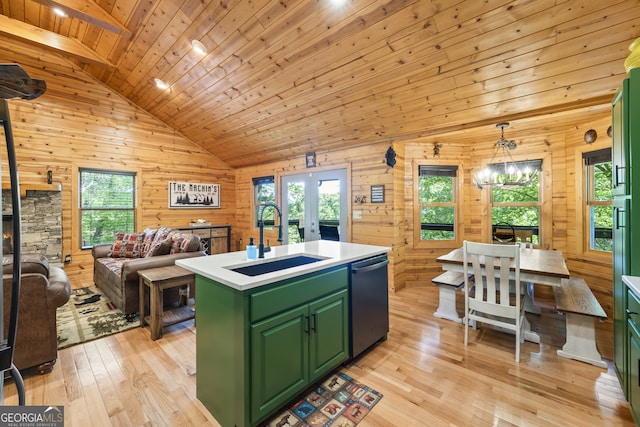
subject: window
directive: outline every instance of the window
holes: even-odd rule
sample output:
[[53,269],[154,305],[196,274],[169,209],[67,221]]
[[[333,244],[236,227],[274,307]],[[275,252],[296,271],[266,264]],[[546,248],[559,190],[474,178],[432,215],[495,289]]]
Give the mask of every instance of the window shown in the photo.
[[458,195],[457,166],[419,166],[418,187],[419,219],[420,227],[419,240],[427,241],[456,240],[456,211]]
[[[531,242],[536,245],[541,244],[541,224],[542,200],[540,188],[540,173],[527,185],[522,187],[508,188],[502,188],[498,186],[491,187],[491,208],[492,228],[491,233],[494,243]],[[542,160],[515,162],[521,170],[525,169],[541,171]]]
[[587,245],[590,250],[612,252],[612,164],[611,149],[607,148],[595,151],[583,153],[585,176],[585,199],[586,203],[585,210],[584,233]]
[[112,243],[115,233],[120,231],[129,233],[135,231],[136,179],[136,173],[120,172],[86,169],[79,169],[79,194],[81,237],[81,247],[85,249],[104,243]]
[[[275,185],[274,176],[266,176],[264,177],[253,178],[254,194],[255,218],[255,227],[259,226],[260,213],[262,209],[262,204],[269,202],[275,203],[276,200],[275,195]],[[266,227],[267,226],[273,227],[275,218],[275,209],[267,209],[264,213],[263,219]]]

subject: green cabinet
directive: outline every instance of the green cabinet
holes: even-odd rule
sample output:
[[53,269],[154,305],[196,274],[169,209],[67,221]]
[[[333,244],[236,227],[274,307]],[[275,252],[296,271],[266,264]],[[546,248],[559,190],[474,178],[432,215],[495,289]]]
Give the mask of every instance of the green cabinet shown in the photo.
[[640,408],[640,315],[640,302],[633,292],[628,290],[628,333],[627,340],[629,362],[627,376],[628,381],[627,385],[628,395],[627,394],[631,409],[636,420],[640,420],[639,416]]
[[626,361],[627,357],[626,345],[627,339],[627,317],[626,313],[627,303],[627,289],[622,280],[622,275],[627,274],[629,261],[627,247],[629,240],[627,236],[627,229],[624,225],[628,209],[629,201],[626,197],[613,200],[613,210],[614,214],[613,229],[613,311],[614,367],[621,385],[621,387],[625,394],[627,389],[627,365]]
[[613,300],[614,366],[626,397],[629,398],[632,383],[629,377],[631,365],[630,352],[634,349],[630,346],[628,316],[626,310],[629,302],[626,287],[622,280],[623,275],[640,276],[640,264],[636,261],[640,256],[640,184],[640,99],[640,68],[630,70],[628,77],[624,79],[620,89],[612,101],[612,140],[613,248]]
[[196,319],[198,328],[196,338],[196,390],[198,398],[222,426],[251,426],[263,421],[319,378],[328,373],[348,358],[349,320],[348,267],[344,265],[244,291],[240,291],[201,276],[196,275],[197,301]]
[[294,396],[347,358],[348,291],[344,290],[315,301],[274,316],[251,325],[252,360],[251,365],[252,390],[251,398],[252,406],[251,419],[262,419],[281,407]]

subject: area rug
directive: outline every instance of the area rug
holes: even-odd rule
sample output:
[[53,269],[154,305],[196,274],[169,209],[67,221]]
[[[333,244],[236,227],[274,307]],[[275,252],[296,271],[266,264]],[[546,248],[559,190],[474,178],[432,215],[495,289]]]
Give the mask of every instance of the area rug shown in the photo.
[[57,310],[58,349],[60,349],[137,327],[141,324],[137,318],[132,322],[127,321],[123,312],[119,309],[96,287],[92,286],[73,290],[69,301]]
[[289,406],[261,426],[276,427],[330,426],[339,427],[351,427],[360,423],[363,419],[382,398],[382,394],[360,383],[343,373],[338,372],[305,392],[299,400]]

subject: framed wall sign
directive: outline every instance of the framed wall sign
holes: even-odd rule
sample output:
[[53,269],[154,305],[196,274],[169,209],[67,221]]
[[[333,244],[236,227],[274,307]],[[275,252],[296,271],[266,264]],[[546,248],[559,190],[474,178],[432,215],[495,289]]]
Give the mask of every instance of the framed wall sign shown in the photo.
[[220,184],[177,182],[169,182],[168,187],[169,208],[220,208]]
[[384,203],[384,185],[372,185],[371,188],[371,203]]
[[316,157],[315,152],[307,152],[305,158],[306,156],[306,167],[308,168],[315,167],[316,165]]

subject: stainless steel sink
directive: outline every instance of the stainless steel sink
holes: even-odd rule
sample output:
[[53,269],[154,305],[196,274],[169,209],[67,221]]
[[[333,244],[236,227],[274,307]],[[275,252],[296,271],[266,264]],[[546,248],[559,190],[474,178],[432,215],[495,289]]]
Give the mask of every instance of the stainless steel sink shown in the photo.
[[326,259],[318,257],[306,255],[297,255],[291,257],[274,259],[269,261],[237,267],[226,267],[231,270],[248,276],[257,276],[263,274],[269,273],[316,262]]

